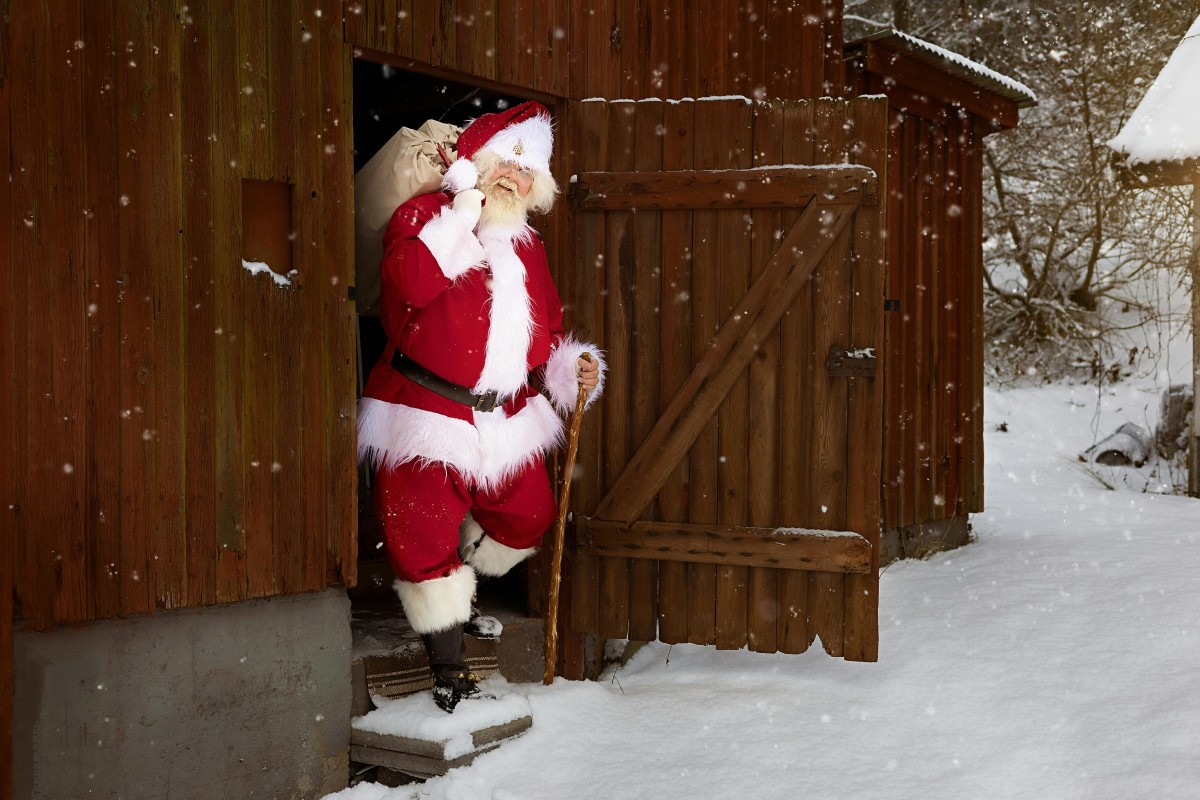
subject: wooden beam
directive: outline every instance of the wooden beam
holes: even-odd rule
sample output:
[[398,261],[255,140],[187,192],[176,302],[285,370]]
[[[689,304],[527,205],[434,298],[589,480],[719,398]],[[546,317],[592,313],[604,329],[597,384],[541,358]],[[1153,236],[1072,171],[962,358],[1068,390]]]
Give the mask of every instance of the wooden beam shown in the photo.
[[768,334],[777,326],[803,285],[809,280],[818,263],[844,229],[853,214],[853,207],[837,206],[818,207],[817,202],[810,202],[742,301],[734,311],[650,433],[596,509],[596,518],[632,523],[657,492],[675,466],[685,456]]
[[816,165],[727,170],[691,170],[648,172],[589,172],[579,175],[575,187],[580,208],[584,210],[650,209],[797,207],[815,196],[819,204],[877,204],[877,178],[874,171],[861,165]]
[[747,527],[659,522],[638,522],[631,525],[589,518],[578,518],[575,522],[579,539],[595,554],[602,556],[738,566],[766,567],[840,573],[868,573],[872,567],[872,547],[864,537],[854,532],[805,529]]

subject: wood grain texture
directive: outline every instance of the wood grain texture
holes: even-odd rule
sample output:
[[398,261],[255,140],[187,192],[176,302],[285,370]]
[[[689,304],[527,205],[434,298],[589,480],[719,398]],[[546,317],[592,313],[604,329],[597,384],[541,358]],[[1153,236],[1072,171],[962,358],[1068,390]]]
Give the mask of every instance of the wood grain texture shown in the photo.
[[743,526],[638,522],[628,526],[613,522],[583,518],[579,522],[579,531],[593,553],[606,556],[619,555],[634,559],[657,559],[742,568],[752,566],[836,573],[865,573],[871,569],[871,546],[864,537],[850,532],[815,529],[784,529]]
[[[872,204],[877,202],[877,181],[873,171],[860,165],[836,165],[828,167],[757,167],[753,169],[721,169],[717,170],[585,173],[578,176],[577,187],[581,206],[586,209],[657,208],[751,208],[770,207],[785,208],[803,205],[809,197],[815,197],[820,204]],[[751,112],[751,106],[745,106],[746,115]],[[747,123],[742,130],[750,131]],[[753,154],[745,152],[747,160]]]
[[[596,517],[632,522],[693,443],[698,441],[718,406],[744,370],[754,350],[781,319],[788,306],[847,223],[850,215],[840,210],[820,209],[812,202],[784,239],[763,274],[741,301],[730,318],[736,323],[725,327],[709,341],[691,375],[597,509]],[[716,327],[708,311],[697,320],[695,328],[703,332]],[[699,287],[698,296],[715,295],[715,287]],[[697,249],[696,260],[706,255],[702,247]]]

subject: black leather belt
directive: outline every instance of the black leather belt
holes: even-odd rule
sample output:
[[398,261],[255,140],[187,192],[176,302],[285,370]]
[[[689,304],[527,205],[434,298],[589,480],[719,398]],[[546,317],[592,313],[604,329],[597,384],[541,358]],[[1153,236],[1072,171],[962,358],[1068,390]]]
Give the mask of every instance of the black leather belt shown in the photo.
[[392,368],[416,383],[448,399],[482,412],[491,412],[500,404],[498,392],[492,391],[482,394],[476,394],[468,388],[452,382],[427,369],[396,348],[390,362]]

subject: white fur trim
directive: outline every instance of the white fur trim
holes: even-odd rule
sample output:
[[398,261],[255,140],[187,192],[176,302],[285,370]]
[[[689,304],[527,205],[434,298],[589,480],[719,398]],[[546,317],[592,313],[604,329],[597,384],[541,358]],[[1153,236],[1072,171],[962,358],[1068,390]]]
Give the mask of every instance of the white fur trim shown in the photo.
[[463,566],[445,576],[415,583],[397,579],[393,586],[402,604],[407,620],[417,634],[436,633],[469,621],[471,613],[471,600],[476,588],[476,573],[470,566]]
[[[527,168],[548,173],[553,144],[553,127],[550,119],[546,116],[538,115],[501,129],[478,149],[494,152],[505,160],[513,161]],[[521,152],[516,152],[519,143]]]
[[527,360],[534,324],[530,300],[526,286],[525,265],[514,250],[514,240],[529,235],[527,225],[518,228],[482,227],[479,234],[491,272],[490,320],[484,366],[473,389],[477,395],[496,390],[504,400],[513,396],[528,383]]
[[484,530],[474,518],[472,514],[468,512],[460,525],[460,544],[476,544],[484,534]]
[[444,275],[453,281],[471,269],[482,264],[486,257],[483,245],[478,240],[464,219],[450,207],[446,207],[423,227],[418,235],[418,239],[426,245],[437,261]]
[[449,167],[443,177],[442,188],[452,193],[456,193],[476,187],[480,177],[476,167],[469,158],[460,158]]
[[505,575],[515,566],[536,552],[538,548],[515,549],[502,544],[486,535],[475,549],[469,560],[470,566],[478,573],[486,576],[497,577]]
[[568,414],[574,410],[578,392],[578,380],[576,370],[576,364],[582,353],[587,352],[599,363],[599,382],[596,388],[590,392],[585,404],[585,408],[590,407],[603,392],[606,368],[603,352],[592,343],[582,342],[569,335],[563,337],[551,353],[545,369],[544,383],[556,408],[564,414]]
[[358,456],[376,466],[391,467],[413,460],[452,465],[478,489],[498,488],[541,453],[560,446],[563,435],[563,423],[546,398],[536,395],[529,399],[525,407],[511,418],[506,418],[501,408],[489,413],[475,412],[473,424],[433,412],[371,398],[360,399],[358,410]]
[[459,532],[459,551],[465,555],[464,561],[469,561],[469,553],[474,552],[475,547],[484,536],[484,532],[481,526],[474,519],[469,511],[460,525]]

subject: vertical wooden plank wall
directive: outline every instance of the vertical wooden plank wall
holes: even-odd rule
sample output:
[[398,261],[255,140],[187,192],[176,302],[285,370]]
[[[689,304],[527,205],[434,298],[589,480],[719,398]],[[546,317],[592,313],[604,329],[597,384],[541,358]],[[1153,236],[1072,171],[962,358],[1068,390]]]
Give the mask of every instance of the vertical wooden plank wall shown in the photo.
[[[631,412],[634,392],[638,390],[632,370],[632,313],[641,300],[632,294],[636,274],[633,211],[603,214],[605,229],[602,253],[604,253],[602,305],[604,320],[603,346],[607,354],[605,415],[601,447],[603,495],[611,488],[630,453]],[[629,563],[625,558],[601,558],[599,578],[602,595],[612,601],[601,605],[599,612],[599,634],[612,638],[624,638],[627,633],[629,614]],[[607,116],[607,160],[603,168],[614,171],[630,171],[634,166],[636,103],[629,100],[610,104]]]
[[[663,295],[661,280],[662,215],[655,213],[635,213],[631,221],[634,238],[632,270],[623,271],[623,280],[630,281],[624,291],[631,291],[636,300],[631,321],[631,390],[630,451],[648,435],[659,412],[659,374],[662,367],[660,317]],[[629,566],[629,638],[644,641],[657,639],[658,621],[658,562],[644,559],[631,559]],[[643,100],[635,105],[633,169],[641,173],[662,170],[665,133],[663,125],[665,103],[655,100]],[[645,510],[643,518],[658,519],[658,505],[655,501]],[[645,52],[644,42],[640,51]]]
[[[751,526],[766,527],[778,524],[780,495],[778,477],[781,450],[779,392],[782,357],[781,334],[777,332],[766,338],[749,366],[749,424],[748,439],[754,466],[747,476],[748,516]],[[750,567],[747,578],[747,646],[752,651],[775,652],[778,648],[780,570],[761,567]],[[766,101],[754,107],[753,156],[755,166],[783,163],[784,129],[783,103]],[[776,209],[753,209],[750,214],[750,281],[755,281],[764,269],[775,249],[778,231],[783,229],[783,212]]]
[[[693,357],[691,337],[678,332],[691,330],[693,318],[691,301],[693,217],[691,211],[662,211],[660,338],[659,350],[662,358],[658,402],[660,412],[668,406],[691,372]],[[688,566],[682,562],[662,562],[659,566],[659,591],[658,618],[660,639],[679,643],[687,640]],[[695,126],[695,102],[666,102],[663,115],[663,170],[691,169],[693,161]],[[665,482],[657,497],[659,515],[666,522],[687,522],[692,488],[689,459],[682,459],[680,464]]]
[[935,121],[915,113],[893,110],[889,127],[888,259],[887,298],[899,302],[899,309],[885,315],[887,351],[885,383],[884,526],[888,529],[973,513],[982,509],[982,258],[981,142],[975,117],[947,105],[944,118]]
[[[750,382],[748,369],[722,402],[717,415],[717,522],[732,525],[747,524],[749,517],[749,478],[752,460],[756,455],[749,446]],[[752,233],[750,213],[725,213],[713,232],[719,261],[716,265],[718,318],[725,325],[750,288]],[[749,567],[720,565],[716,570],[715,641],[721,649],[739,649],[747,643]],[[719,123],[704,131],[722,148],[719,164],[727,168],[747,168],[753,166],[753,107],[749,102],[728,108]],[[760,469],[762,464],[754,463],[754,471]]]
[[[807,467],[807,454],[813,445],[811,421],[815,413],[808,390],[816,378],[811,359],[794,357],[786,364],[781,360],[779,405],[780,409],[779,436],[781,443],[778,480],[780,501],[777,525],[803,527],[813,503],[813,487]],[[807,571],[788,570],[779,572],[777,640],[780,652],[797,653],[807,650],[810,642],[808,604],[810,576]],[[809,164],[815,161],[815,129],[813,104],[786,104],[783,114],[784,136],[783,163]],[[781,352],[785,354],[811,353],[812,349],[812,282],[803,287],[781,323]],[[780,231],[789,230],[796,222],[800,211],[790,209],[783,212]]]
[[[606,266],[603,252],[605,231],[604,213],[571,213],[575,231],[577,261],[572,266],[573,275],[565,280],[560,269],[556,279],[564,300],[574,310],[574,328],[580,336],[606,347],[604,304]],[[585,102],[571,106],[571,125],[568,129],[576,138],[567,145],[572,148],[570,157],[577,172],[603,170],[607,162],[608,146],[607,104],[596,102]],[[577,468],[583,478],[573,490],[574,507],[588,514],[602,497],[603,462],[601,433],[608,415],[606,402],[600,402],[589,413],[587,423],[581,428]],[[581,550],[575,550],[571,570],[572,624],[575,631],[592,632],[598,630],[598,559]],[[570,286],[575,290],[567,295]]]
[[[718,241],[722,236],[718,223],[733,214],[728,211],[698,210],[693,213],[691,285],[689,291],[692,315],[691,334],[692,369],[700,361],[725,320],[721,313],[718,280],[727,263],[726,254],[720,251]],[[718,419],[716,415],[705,424],[688,453],[690,484],[688,519],[692,523],[715,524],[718,520],[719,487],[717,471],[720,448],[718,436]],[[690,562],[688,568],[687,641],[696,644],[713,644],[715,639],[715,619],[716,565]],[[692,167],[697,170],[725,168],[728,155],[718,133],[726,129],[721,125],[730,101],[696,101]]]
[[[13,385],[11,380],[0,386],[0,483],[0,800],[11,800],[13,771],[13,596],[14,540],[18,510],[14,490],[16,421]],[[0,20],[0,153],[8,153],[10,122],[7,25]],[[6,314],[0,322],[0,375],[15,375],[16,338],[13,322],[15,315]],[[10,236],[0,243],[0,297],[10,297],[15,278]],[[0,187],[0,220],[10,220],[12,216],[11,185],[5,180]],[[5,4],[0,3],[0,10],[6,11]]]
[[[128,0],[98,0],[78,4],[25,3],[9,7],[5,46],[18,48],[5,62],[6,142],[14,180],[5,186],[7,263],[37,264],[39,268],[4,272],[4,362],[17,382],[3,394],[4,419],[13,425],[1,477],[13,518],[17,613],[38,626],[351,584],[355,576],[354,329],[346,287],[352,283],[352,140],[349,87],[350,59],[337,0],[324,0],[319,13],[296,1],[256,8],[227,0],[196,0],[183,10]],[[293,206],[293,282],[286,289],[242,269],[242,179],[285,183]]]
[[752,97],[814,98],[841,92],[843,68],[841,23],[843,0],[769,0],[760,6],[736,2],[696,3],[685,0],[597,0],[585,4],[563,0],[505,2],[481,0],[455,4],[426,0],[361,0],[346,9],[346,40],[355,46],[476,77],[498,81],[506,86],[570,98],[674,98],[737,94]]
[[[847,528],[864,536],[872,545],[872,569],[866,574],[854,574],[845,576],[844,656],[850,660],[874,661],[878,659],[878,613],[882,492],[881,488],[884,376],[878,373],[873,380],[848,379],[847,438]],[[874,342],[883,356],[884,333],[883,306],[887,263],[885,245],[879,234],[886,226],[887,200],[857,209],[853,225],[853,249],[850,300],[851,329],[857,341]],[[880,186],[887,186],[890,179],[887,152],[889,109],[886,101],[878,100],[870,104],[859,104],[848,128],[850,161],[871,167],[876,172]]]
[[[828,252],[810,281],[811,294],[812,369],[810,382],[804,386],[813,408],[812,433],[806,453],[807,472],[812,478],[811,506],[806,511],[808,526],[844,530],[846,526],[846,504],[847,468],[846,435],[847,379],[830,379],[821,366],[831,345],[843,343],[845,337],[853,335],[849,315],[851,269],[848,231]],[[815,571],[809,577],[809,635],[819,636],[830,655],[842,656],[845,580],[844,575]],[[845,160],[848,149],[846,138],[849,111],[842,101],[822,99],[815,102],[815,163],[839,163]]]

